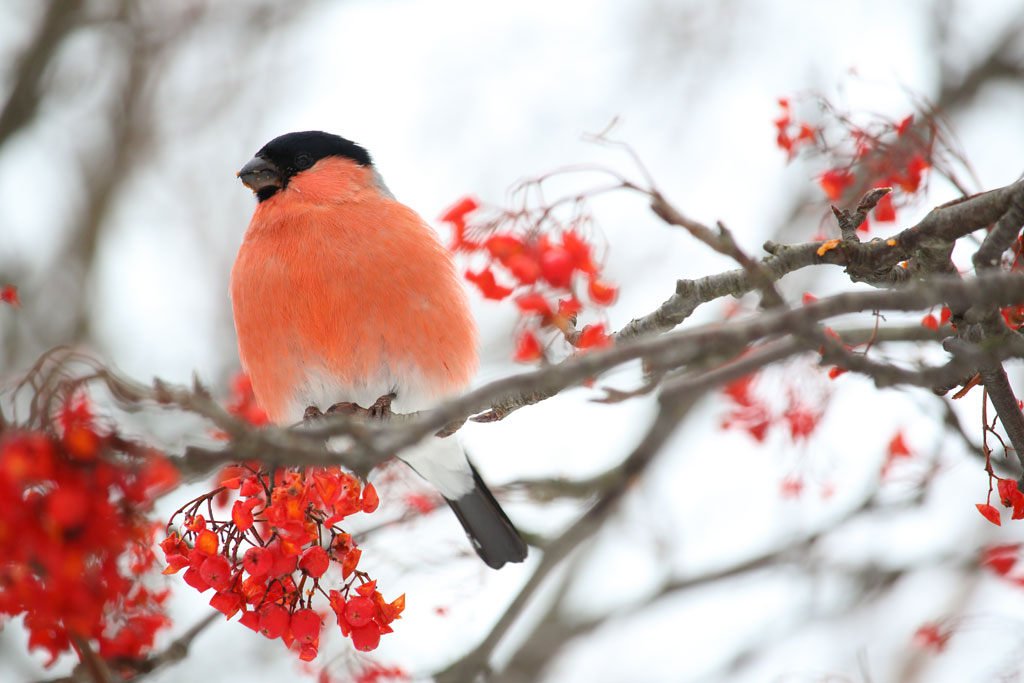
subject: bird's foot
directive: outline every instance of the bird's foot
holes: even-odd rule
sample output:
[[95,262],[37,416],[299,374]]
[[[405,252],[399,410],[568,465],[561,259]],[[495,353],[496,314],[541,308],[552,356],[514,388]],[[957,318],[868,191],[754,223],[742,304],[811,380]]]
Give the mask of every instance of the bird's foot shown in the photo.
[[[357,415],[373,419],[387,419],[392,415],[391,408],[391,402],[396,396],[395,392],[379,397],[369,408],[364,408],[353,402],[341,402],[331,405],[324,414],[329,415],[336,414]],[[314,417],[319,417],[321,412],[312,406],[305,411],[307,419],[315,411]]]
[[332,405],[327,409],[326,414],[330,415],[333,414],[357,414],[366,410],[352,402],[340,402]]
[[382,396],[377,399],[374,404],[366,410],[370,418],[377,419],[387,419],[392,415],[391,404],[396,395],[394,392]]
[[307,423],[315,420],[320,418],[324,415],[317,406],[309,406],[304,410],[303,421]]

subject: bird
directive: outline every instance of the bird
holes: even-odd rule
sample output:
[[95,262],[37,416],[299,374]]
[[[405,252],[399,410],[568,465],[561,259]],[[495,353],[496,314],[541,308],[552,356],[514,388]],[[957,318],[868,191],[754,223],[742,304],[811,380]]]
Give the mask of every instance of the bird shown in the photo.
[[[236,174],[258,200],[231,271],[230,292],[240,360],[258,402],[273,423],[286,426],[343,401],[369,407],[390,400],[390,410],[400,413],[427,409],[469,387],[478,366],[476,325],[451,256],[434,231],[415,211],[394,199],[364,146],[320,130],[283,134],[264,145]],[[431,437],[398,456],[445,497],[481,559],[494,569],[526,559],[527,545],[466,456],[455,435],[444,438]]]

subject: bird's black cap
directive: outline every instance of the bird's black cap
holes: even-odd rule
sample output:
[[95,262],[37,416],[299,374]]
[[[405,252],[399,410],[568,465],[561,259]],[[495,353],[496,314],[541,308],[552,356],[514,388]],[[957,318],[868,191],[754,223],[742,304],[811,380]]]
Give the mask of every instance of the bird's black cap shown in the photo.
[[372,161],[368,152],[358,144],[342,137],[320,131],[305,131],[285,134],[274,139],[266,144],[256,155],[273,163],[281,170],[291,175],[311,166],[321,159],[331,156],[338,156],[348,158],[363,166],[371,165]]
[[371,166],[372,161],[368,152],[358,144],[342,137],[320,131],[305,131],[285,134],[270,141],[259,150],[256,155],[238,174],[245,184],[253,189],[260,201],[267,199],[285,186],[294,175],[309,168],[321,159],[334,156],[351,159],[361,166]]

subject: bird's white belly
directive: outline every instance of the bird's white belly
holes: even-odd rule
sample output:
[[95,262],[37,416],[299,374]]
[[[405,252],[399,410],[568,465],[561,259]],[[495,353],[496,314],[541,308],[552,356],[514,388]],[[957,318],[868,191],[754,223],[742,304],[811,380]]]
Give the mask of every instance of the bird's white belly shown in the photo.
[[[297,387],[289,403],[288,423],[295,423],[301,420],[307,407],[314,406],[324,411],[337,402],[352,402],[365,408],[370,407],[380,397],[393,392],[396,396],[391,405],[392,412],[407,413],[428,409],[438,403],[438,397],[427,390],[429,385],[421,373],[410,371],[401,373],[381,372],[380,377],[359,385],[346,385],[324,370],[310,372]],[[472,474],[460,443],[455,436],[440,439],[431,436],[397,455],[432,484],[446,498],[457,499],[469,492],[473,485]],[[332,440],[331,448],[345,449],[345,439]]]
[[391,406],[394,413],[408,413],[430,408],[438,402],[439,397],[429,390],[430,386],[423,374],[415,370],[396,372],[384,370],[375,377],[365,382],[354,384],[341,381],[334,375],[320,368],[310,368],[303,379],[297,383],[288,404],[287,423],[295,423],[302,419],[306,408],[314,406],[323,411],[338,402],[351,402],[365,408],[372,406],[380,397],[392,393],[396,395]]

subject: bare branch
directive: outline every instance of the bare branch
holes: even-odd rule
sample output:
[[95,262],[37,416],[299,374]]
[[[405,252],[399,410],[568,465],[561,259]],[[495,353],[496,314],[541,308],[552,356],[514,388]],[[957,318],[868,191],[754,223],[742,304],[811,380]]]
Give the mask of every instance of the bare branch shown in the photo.
[[[526,405],[524,397],[554,394],[631,360],[641,359],[655,367],[674,369],[694,364],[684,378],[713,376],[716,370],[704,370],[721,364],[736,367],[735,357],[751,345],[788,335],[797,330],[811,330],[816,323],[841,314],[878,310],[917,310],[940,304],[959,306],[982,302],[993,307],[1024,302],[1024,275],[993,272],[969,280],[934,278],[898,289],[847,293],[823,299],[797,309],[775,309],[747,319],[640,339],[598,352],[573,358],[566,362],[492,382],[466,394],[451,399],[432,410],[406,415],[393,414],[388,420],[365,420],[356,415],[330,415],[314,424],[291,429],[273,427],[257,429],[227,413],[199,384],[190,389],[157,381],[150,387],[122,377],[101,366],[76,382],[101,381],[115,398],[130,411],[150,402],[203,415],[232,439],[220,450],[192,447],[174,463],[188,476],[202,475],[221,464],[254,459],[272,465],[341,465],[362,476],[394,454],[481,410],[504,411],[507,406]],[[1019,336],[1008,332],[1001,343],[988,342],[984,346],[952,345],[953,359],[942,368],[909,370],[878,363],[833,346],[826,347],[826,360],[875,377],[878,384],[906,383],[931,385],[949,379],[954,373],[965,373],[982,362],[989,364],[1024,354]],[[796,337],[787,355],[814,350],[824,341],[813,333],[805,338]],[[354,446],[344,453],[331,452],[324,444],[327,437],[350,436]],[[665,385],[665,392],[672,394],[672,382]]]
[[[865,244],[845,243],[822,254],[817,253],[823,244],[819,242],[788,246],[768,242],[763,246],[770,255],[761,262],[775,280],[807,266],[828,264],[845,266],[860,278],[876,273],[869,281],[897,283],[906,279],[908,274],[903,269],[895,268],[899,263],[928,250],[946,252],[958,238],[988,226],[1000,218],[1013,205],[1024,206],[1024,179],[1008,186],[936,208],[919,223],[885,240],[875,240]],[[755,289],[746,270],[740,269],[698,279],[678,281],[675,294],[653,312],[632,321],[615,335],[616,341],[667,331],[682,323],[698,306],[725,295],[740,296]]]

